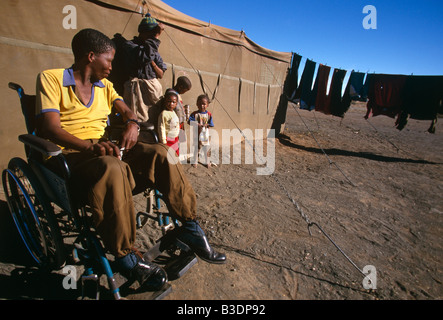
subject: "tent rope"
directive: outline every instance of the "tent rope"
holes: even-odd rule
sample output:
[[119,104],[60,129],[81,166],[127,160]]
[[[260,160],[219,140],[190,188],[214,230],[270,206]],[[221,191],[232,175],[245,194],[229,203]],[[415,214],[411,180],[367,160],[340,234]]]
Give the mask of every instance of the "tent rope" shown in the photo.
[[417,155],[405,150],[404,149],[399,147],[395,144],[385,135],[380,132],[369,120],[365,118],[366,122],[374,129],[377,134],[378,134],[385,140],[389,143],[396,149],[397,153],[400,151],[401,151],[406,154],[419,160],[425,162],[426,160],[421,157],[417,156]]
[[293,104],[293,107],[296,111],[298,115],[307,129],[310,134],[314,140],[317,144],[320,149],[327,159],[329,163],[329,165],[334,165],[342,174],[348,181],[352,186],[356,187],[356,186],[344,172],[336,163],[337,162],[332,161],[328,155],[318,141],[312,131],[306,123],[303,118],[300,114],[296,107]]
[[[316,226],[320,231],[339,251],[351,264],[357,270],[362,274],[366,277],[366,275],[351,259],[336,243],[324,230],[318,223],[310,221],[309,217],[305,214],[298,203],[293,198],[285,187],[275,175],[274,173],[271,175],[290,200],[302,218],[307,224],[309,234],[312,236],[310,227]],[[306,124],[298,111],[294,105],[294,108],[297,112],[300,118],[308,129],[314,139],[320,148],[327,158],[330,163],[334,163],[337,168],[355,188],[355,185],[334,162],[331,161],[329,157],[320,145],[312,132]],[[265,66],[266,66],[273,76],[275,80],[279,83],[274,74],[267,65],[265,61]],[[285,92],[282,92],[288,101],[289,100]]]
[[389,139],[378,130],[369,120],[370,119],[365,118],[366,122],[381,136],[395,148],[396,148],[396,149],[398,153],[401,149],[397,146]]
[[[274,172],[270,175],[285,193],[288,198],[292,203],[300,214],[301,216],[308,225],[308,233],[312,236],[310,229],[313,226],[317,226],[319,229],[326,237],[344,256],[359,272],[366,276],[366,274],[360,269],[357,266],[344,252],[332,239],[316,222],[311,222],[307,215],[303,211],[298,203],[293,198],[275,174]],[[242,135],[245,139],[245,142],[250,146],[254,153],[256,157],[260,158],[263,164],[263,160],[257,152],[254,146],[237,124],[231,116],[224,107],[222,103],[216,98],[215,98],[232,122]],[[164,31],[167,35],[171,41],[183,57],[189,64],[194,71],[199,74],[193,65],[185,55],[166,30]],[[271,73],[274,79],[281,85],[278,80],[265,62],[266,66]],[[203,79],[200,80],[204,83]],[[229,58],[227,62],[228,64]]]

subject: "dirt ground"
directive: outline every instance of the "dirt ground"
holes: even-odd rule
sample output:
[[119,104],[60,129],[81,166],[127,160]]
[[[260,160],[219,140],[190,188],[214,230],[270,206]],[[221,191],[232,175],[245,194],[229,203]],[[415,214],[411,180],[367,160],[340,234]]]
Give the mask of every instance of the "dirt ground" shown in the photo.
[[[438,123],[435,134],[427,133],[430,121],[410,120],[401,132],[394,127],[394,119],[383,116],[363,119],[366,110],[363,103],[354,103],[343,119],[318,113],[297,109],[291,103],[288,108],[285,132],[275,140],[275,172],[271,175],[257,175],[257,164],[220,164],[210,169],[185,165],[185,170],[197,193],[200,221],[214,247],[228,256],[228,262],[223,265],[211,265],[200,260],[183,277],[170,282],[173,290],[164,300],[438,300],[443,298],[443,141],[443,127]],[[0,299],[29,299],[78,298],[78,294],[60,289],[63,277],[59,273],[43,279],[38,272],[26,266],[26,258],[19,254],[23,248],[7,213],[7,205],[1,201],[0,232]],[[143,250],[151,231],[149,224],[139,231],[139,245]],[[127,299],[145,299],[147,294],[130,294]],[[366,267],[371,269],[372,283],[368,282]],[[308,230],[308,222],[316,223],[310,226],[311,235]]]

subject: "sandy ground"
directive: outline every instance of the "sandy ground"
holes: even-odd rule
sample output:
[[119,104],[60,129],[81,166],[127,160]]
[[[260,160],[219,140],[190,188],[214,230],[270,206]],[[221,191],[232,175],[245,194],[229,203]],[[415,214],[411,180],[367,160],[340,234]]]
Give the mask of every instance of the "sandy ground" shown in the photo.
[[[275,172],[271,175],[257,175],[257,164],[222,164],[210,169],[185,165],[185,170],[197,194],[200,220],[214,248],[227,254],[228,262],[223,265],[211,265],[200,260],[182,277],[171,282],[172,290],[165,300],[399,300],[435,300],[443,298],[443,229],[443,129],[438,123],[435,135],[427,133],[430,121],[410,120],[401,132],[394,127],[394,119],[380,116],[364,120],[365,106],[357,103],[352,105],[344,119],[298,109],[289,104],[285,132],[275,141]],[[27,265],[28,260],[22,254],[23,248],[10,220],[7,205],[2,201],[0,233],[0,299],[76,299],[79,293],[60,289],[63,276],[58,273],[43,275]],[[150,246],[141,241],[150,238],[152,228],[149,224],[139,231],[139,245],[143,250]],[[130,294],[129,299],[147,299],[147,294]],[[371,284],[365,275],[371,269]],[[138,205],[144,200],[137,197]],[[313,223],[308,232],[308,222]]]

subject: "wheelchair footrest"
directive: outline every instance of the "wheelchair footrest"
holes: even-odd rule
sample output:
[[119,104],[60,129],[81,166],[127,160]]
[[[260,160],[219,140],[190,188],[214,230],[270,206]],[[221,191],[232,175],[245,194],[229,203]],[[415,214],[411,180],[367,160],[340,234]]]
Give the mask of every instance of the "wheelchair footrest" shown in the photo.
[[173,229],[160,238],[152,248],[143,255],[143,258],[148,261],[153,261],[163,253],[167,251],[171,252],[176,250],[180,250],[183,252],[192,252],[190,248],[185,244],[177,239],[178,232],[177,229]]
[[116,273],[114,276],[119,287],[121,293],[123,297],[133,294],[143,294],[143,300],[161,300],[165,297],[172,292],[172,287],[168,282],[160,291],[139,291],[140,288],[138,282],[129,280],[123,275],[120,273]]
[[185,244],[177,239],[178,230],[171,230],[158,240],[156,244],[148,251],[143,256],[144,259],[158,264],[164,267],[165,270],[168,274],[168,278],[171,280],[177,279],[184,275],[197,261],[197,258],[190,248]]
[[198,262],[196,255],[192,253],[186,253],[181,255],[173,257],[171,259],[165,266],[164,268],[168,275],[168,280],[174,280],[179,278],[185,274],[188,270]]

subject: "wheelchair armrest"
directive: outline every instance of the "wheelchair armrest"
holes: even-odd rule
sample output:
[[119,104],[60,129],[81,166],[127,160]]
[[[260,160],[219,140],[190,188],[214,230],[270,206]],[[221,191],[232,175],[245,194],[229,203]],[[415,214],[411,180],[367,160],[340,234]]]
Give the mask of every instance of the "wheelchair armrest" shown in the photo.
[[[148,143],[158,143],[159,141],[157,134],[155,131],[154,126],[151,122],[139,122],[140,128],[139,137],[138,141]],[[122,124],[113,124],[115,125],[108,126],[106,130],[107,130],[107,135],[110,140],[114,140],[118,141],[120,138],[122,133],[126,126]]]
[[30,134],[24,134],[19,136],[19,140],[32,149],[35,149],[41,153],[47,156],[56,156],[62,153],[62,152],[61,148],[54,143],[52,142],[37,136]]
[[141,122],[139,123],[141,130],[145,129],[143,130],[152,130],[153,132],[154,128],[154,124],[153,124],[150,122]]

